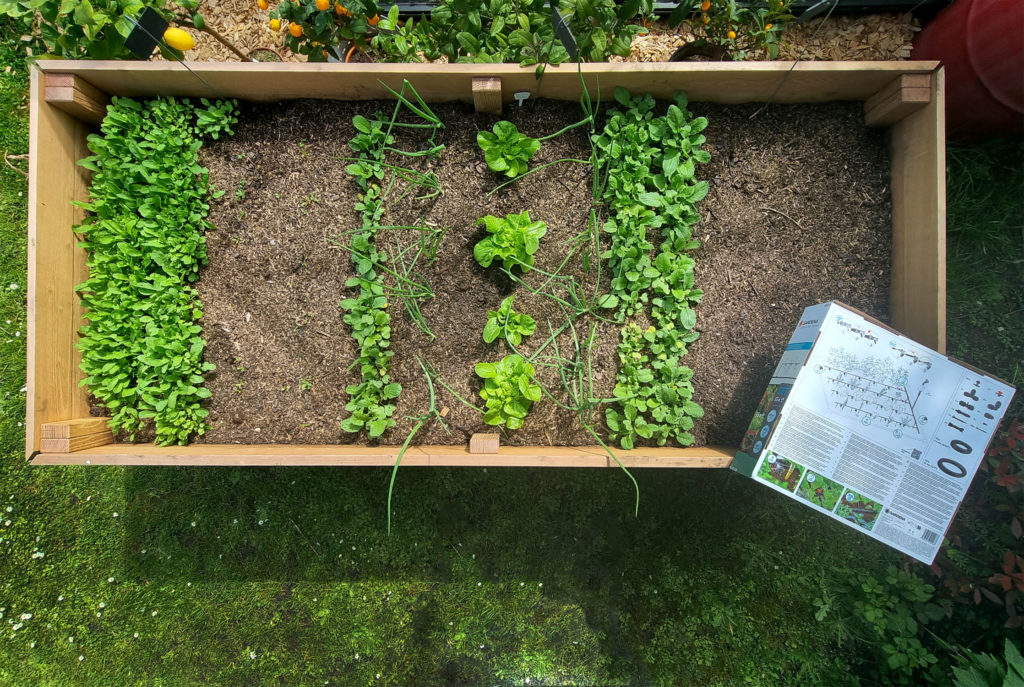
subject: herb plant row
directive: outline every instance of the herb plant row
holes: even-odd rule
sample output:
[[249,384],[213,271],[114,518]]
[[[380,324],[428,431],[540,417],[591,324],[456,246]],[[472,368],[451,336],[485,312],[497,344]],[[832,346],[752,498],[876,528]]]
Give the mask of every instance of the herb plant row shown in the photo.
[[214,365],[203,362],[202,305],[192,285],[207,260],[204,233],[211,226],[207,221],[208,172],[197,162],[202,140],[232,133],[236,110],[233,102],[193,102],[165,97],[143,103],[115,97],[101,127],[102,135],[89,135],[88,144],[94,155],[79,162],[93,173],[89,202],[78,204],[91,213],[75,230],[83,236],[82,246],[88,250],[88,279],[77,287],[88,315],[78,345],[82,354],[81,368],[86,375],[82,382],[111,413],[111,428],[133,438],[152,419],[158,444],[187,443],[191,436],[205,432],[207,411],[199,403],[211,393],[203,386],[204,376]]

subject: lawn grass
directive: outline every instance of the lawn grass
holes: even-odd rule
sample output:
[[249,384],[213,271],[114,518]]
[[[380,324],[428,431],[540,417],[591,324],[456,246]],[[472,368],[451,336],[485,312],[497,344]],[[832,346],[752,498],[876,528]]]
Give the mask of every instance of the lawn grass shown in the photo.
[[[396,486],[392,535],[386,536],[385,498],[390,469],[261,468],[31,467],[23,459],[24,380],[25,180],[7,167],[0,169],[0,324],[0,404],[0,684],[9,685],[491,685],[634,685],[845,685],[850,646],[838,646],[829,626],[814,619],[818,603],[835,584],[900,561],[901,556],[810,509],[726,470],[635,471],[644,498],[639,518],[633,518],[633,486],[616,470],[402,469]],[[25,65],[0,42],[0,149],[25,153],[27,130]],[[982,300],[994,314],[1000,300]],[[966,358],[985,367],[987,358]]]

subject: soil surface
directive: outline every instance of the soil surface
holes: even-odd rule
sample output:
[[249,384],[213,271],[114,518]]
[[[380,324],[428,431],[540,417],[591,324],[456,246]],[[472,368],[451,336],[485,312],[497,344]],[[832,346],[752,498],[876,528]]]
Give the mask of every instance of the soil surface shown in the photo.
[[[211,430],[196,441],[214,443],[351,443],[366,438],[341,432],[347,385],[358,381],[358,371],[348,369],[357,349],[337,303],[356,292],[344,283],[354,272],[343,234],[360,224],[353,206],[359,189],[344,170],[354,115],[392,109],[392,104],[299,101],[270,105],[245,105],[235,136],[209,145],[201,153],[214,185],[227,193],[210,210],[216,230],[207,235],[210,262],[197,284],[203,303],[207,359],[218,366],[208,379]],[[864,128],[860,103],[771,107],[751,118],[757,107],[692,104],[690,109],[709,118],[706,147],[713,159],[699,174],[710,182],[710,196],[700,205],[706,220],[698,227],[697,282],[706,294],[697,314],[702,336],[685,360],[694,370],[696,397],[707,413],[695,428],[697,443],[737,445],[804,306],[836,298],[887,321],[891,224],[887,153],[883,133]],[[460,104],[432,106],[447,126],[436,139],[447,147],[437,161],[409,158],[409,167],[436,172],[443,193],[425,201],[409,195],[384,218],[383,224],[424,226],[445,231],[434,262],[422,255],[414,268],[436,296],[419,304],[433,339],[412,321],[399,299],[392,298],[392,378],[404,386],[395,415],[398,425],[383,436],[382,443],[400,443],[429,405],[428,389],[417,356],[434,367],[441,380],[468,401],[482,406],[474,363],[497,360],[509,352],[504,343],[485,344],[480,336],[488,312],[515,293],[515,309],[535,317],[539,329],[519,347],[528,356],[566,319],[558,302],[512,283],[493,266],[485,270],[473,260],[472,247],[485,234],[476,219],[526,210],[549,226],[536,257],[536,268],[555,273],[576,236],[588,231],[591,169],[573,161],[555,164],[488,196],[503,179],[486,169],[475,136],[498,120]],[[523,428],[502,437],[503,444],[594,444],[574,415],[545,398],[534,406]],[[449,434],[436,421],[423,428],[414,443],[465,443],[473,431],[494,431],[449,391],[435,384],[438,411],[445,407]],[[576,323],[580,340],[595,326],[598,339],[591,353],[596,395],[608,395],[614,383],[618,327],[582,318]],[[582,118],[577,105],[539,101],[505,115],[528,135],[544,136]],[[590,150],[582,127],[543,144],[530,168],[564,158],[588,158]],[[584,270],[583,248],[559,270],[592,293],[597,272]],[[421,235],[411,230],[387,230],[377,240],[393,256]],[[538,379],[562,399],[555,367],[538,367]],[[401,134],[397,146],[411,151],[422,145],[422,134]],[[556,338],[563,357],[573,348],[573,338],[567,332]],[[539,287],[544,276],[529,274],[526,282]]]

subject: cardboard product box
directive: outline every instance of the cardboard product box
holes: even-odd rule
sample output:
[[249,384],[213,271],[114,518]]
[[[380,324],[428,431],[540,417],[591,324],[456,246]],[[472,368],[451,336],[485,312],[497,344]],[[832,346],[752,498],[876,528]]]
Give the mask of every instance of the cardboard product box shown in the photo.
[[807,307],[794,331],[733,461],[732,468],[922,562],[931,563],[1015,391],[1012,386],[979,370],[924,347],[874,319],[837,301]]

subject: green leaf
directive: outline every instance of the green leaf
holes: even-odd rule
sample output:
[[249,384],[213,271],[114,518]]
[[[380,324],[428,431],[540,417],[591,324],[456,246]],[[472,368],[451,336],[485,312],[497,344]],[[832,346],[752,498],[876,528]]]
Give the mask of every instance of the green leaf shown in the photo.
[[475,372],[480,377],[486,379],[495,377],[497,373],[496,366],[492,363],[481,362],[475,365]]
[[483,340],[487,343],[492,343],[499,335],[502,329],[495,319],[489,319],[485,325],[483,332]]

